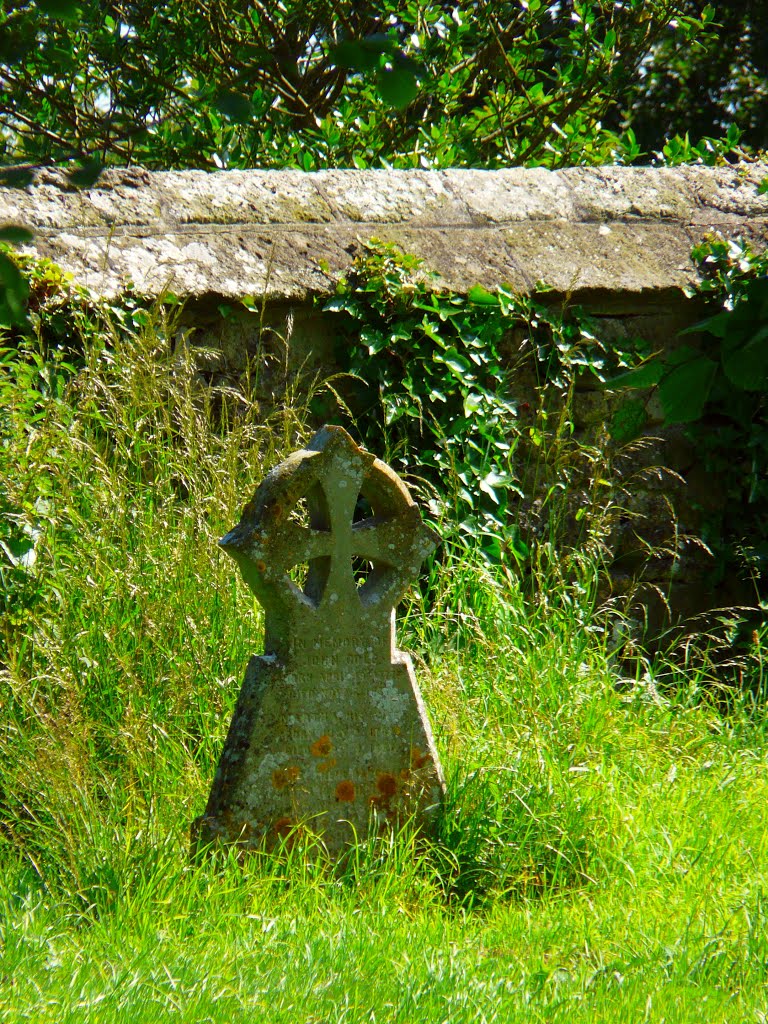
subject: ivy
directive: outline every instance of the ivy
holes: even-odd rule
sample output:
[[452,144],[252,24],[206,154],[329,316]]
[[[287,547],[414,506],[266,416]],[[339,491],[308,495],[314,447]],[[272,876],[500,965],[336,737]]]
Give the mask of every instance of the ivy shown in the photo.
[[[529,556],[532,538],[523,536],[516,514],[525,495],[525,474],[535,448],[539,462],[542,448],[573,430],[563,413],[577,375],[585,370],[601,379],[621,361],[600,344],[588,318],[576,310],[565,316],[545,303],[546,293],[534,299],[517,296],[505,285],[492,292],[477,284],[462,295],[441,288],[435,275],[426,272],[420,259],[373,239],[363,249],[323,310],[340,315],[336,363],[351,376],[342,398],[355,429],[372,450],[382,450],[382,429],[388,458],[406,474],[417,457],[420,477],[416,481],[435,515],[461,538],[478,541],[489,558],[523,561]],[[522,387],[516,371],[524,361],[530,368]]]

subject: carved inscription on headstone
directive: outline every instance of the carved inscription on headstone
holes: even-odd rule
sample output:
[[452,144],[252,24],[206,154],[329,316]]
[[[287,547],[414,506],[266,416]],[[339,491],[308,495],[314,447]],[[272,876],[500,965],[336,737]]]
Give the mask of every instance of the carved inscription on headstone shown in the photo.
[[422,828],[428,828],[440,806],[445,784],[409,656],[395,647],[394,608],[438,538],[421,523],[418,509],[401,480],[388,466],[357,446],[341,427],[324,427],[305,449],[296,453],[267,474],[236,527],[219,543],[237,562],[245,580],[265,609],[264,654],[250,660],[204,815],[193,823],[193,846],[222,842],[255,847],[272,844],[304,827],[321,836],[331,854],[386,823],[413,817]]

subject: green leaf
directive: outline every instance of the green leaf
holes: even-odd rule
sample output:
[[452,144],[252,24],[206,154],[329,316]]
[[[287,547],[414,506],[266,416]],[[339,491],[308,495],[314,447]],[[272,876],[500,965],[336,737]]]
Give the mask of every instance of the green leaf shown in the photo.
[[0,252],[0,326],[7,327],[23,323],[26,319],[26,301],[28,294],[28,284],[15,263],[4,253]]
[[36,0],[36,5],[39,10],[50,17],[60,20],[74,20],[80,17],[80,10],[76,0]]
[[495,489],[496,487],[506,485],[508,481],[506,476],[499,475],[495,471],[491,470],[479,481],[479,486],[481,490],[489,496],[494,503],[498,505],[500,501]]
[[725,311],[713,319],[718,320],[718,331],[712,331],[722,338],[721,357],[724,372],[731,383],[742,390],[751,391],[768,391],[768,277],[762,276],[749,281],[739,301],[732,311]]
[[523,541],[518,527],[513,526],[506,535],[505,540],[505,547],[520,563],[530,556],[530,547]]
[[474,379],[471,364],[468,359],[457,352],[455,348],[449,348],[444,353],[438,352],[433,355],[435,361],[443,363],[449,367],[457,378],[463,383],[468,385],[472,383]]
[[370,355],[377,354],[387,347],[389,339],[386,333],[382,330],[371,328],[364,328],[360,334],[360,339],[362,343],[366,345]]
[[612,417],[609,427],[610,436],[618,443],[626,443],[636,438],[642,433],[648,418],[644,402],[637,399],[631,399],[621,403],[616,409]]
[[8,538],[7,541],[0,539],[0,546],[7,556],[12,566],[28,570],[32,568],[37,560],[37,554],[35,544],[35,540],[28,537],[21,538]]
[[10,188],[26,188],[34,179],[35,172],[33,168],[21,165],[16,167],[13,166],[0,168],[0,186]]
[[671,367],[659,383],[659,396],[665,417],[665,424],[686,423],[700,419],[717,372],[716,362],[688,348],[684,347],[671,354],[668,361]]
[[380,94],[383,100],[394,108],[401,109],[409,105],[418,93],[418,84],[415,74],[406,67],[395,66],[386,68],[381,68],[376,75],[376,83]]
[[25,244],[31,241],[34,236],[32,231],[22,226],[18,225],[9,224],[0,226],[0,241],[6,242],[14,245]]
[[747,391],[768,391],[768,323],[764,323],[742,344],[728,337],[723,342],[721,354],[723,369],[729,380],[737,387]]
[[753,279],[748,283],[740,300],[731,313],[726,333],[729,334],[735,331],[739,331],[743,334],[751,333],[754,327],[768,319],[768,276],[762,276]]
[[466,396],[463,403],[464,415],[467,419],[471,417],[482,407],[482,396],[470,391]]
[[249,122],[253,116],[253,107],[249,99],[237,91],[225,90],[217,95],[214,100],[214,105],[217,110],[232,122],[242,124]]
[[104,165],[96,158],[91,158],[82,163],[81,165],[67,172],[67,178],[70,184],[78,188],[87,188],[93,185],[99,177]]
[[757,191],[759,195],[763,195],[768,193],[768,176],[764,177],[758,185]]
[[727,332],[733,311],[725,310],[721,312],[696,323],[679,331],[680,335],[696,334],[704,331],[716,337],[723,338]]
[[643,388],[653,387],[660,382],[665,370],[665,365],[663,359],[653,359],[640,366],[620,374],[606,381],[604,385],[607,389]]
[[381,54],[390,53],[397,47],[395,41],[385,34],[378,33],[359,40],[344,40],[331,50],[331,60],[338,66],[355,71],[367,71],[379,67]]
[[344,295],[337,295],[326,302],[323,306],[323,311],[338,312],[344,311],[356,317],[360,318],[360,311],[359,304],[356,300]]
[[481,285],[477,284],[469,288],[467,295],[468,300],[473,303],[478,305],[495,306],[499,304],[498,296],[491,292]]
[[445,345],[440,335],[438,327],[431,322],[429,320],[425,314],[419,326],[422,328],[424,334],[432,341],[441,345],[444,349]]

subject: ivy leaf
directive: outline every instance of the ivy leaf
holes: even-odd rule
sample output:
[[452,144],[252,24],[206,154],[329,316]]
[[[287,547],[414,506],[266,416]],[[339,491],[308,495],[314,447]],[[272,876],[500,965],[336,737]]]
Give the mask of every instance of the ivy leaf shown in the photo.
[[360,341],[367,346],[368,351],[370,355],[374,355],[386,348],[389,340],[386,333],[380,329],[372,328],[364,328],[360,334]]
[[671,354],[667,362],[669,368],[659,384],[659,396],[665,417],[665,425],[692,422],[701,417],[706,402],[717,372],[717,363],[687,346],[683,346]]
[[0,252],[0,326],[7,327],[23,323],[26,319],[26,301],[28,294],[28,284],[15,262],[4,253]]
[[495,488],[508,482],[506,477],[498,474],[491,469],[483,478],[479,480],[479,486],[482,491],[488,495],[495,504],[500,504],[500,500],[496,492]]
[[33,232],[27,228],[19,225],[8,224],[0,226],[0,241],[16,245],[29,243],[33,238]]
[[433,357],[437,362],[441,362],[448,366],[461,383],[470,386],[474,381],[471,364],[468,359],[451,347],[443,353],[434,353]]
[[429,320],[426,315],[425,315],[419,325],[423,331],[424,335],[434,342],[440,345],[444,348],[445,344],[440,336],[438,327]]
[[470,391],[466,396],[463,403],[464,409],[464,416],[468,419],[481,409],[483,403],[482,396],[481,396],[474,392]]
[[481,285],[477,284],[469,288],[467,295],[468,300],[474,304],[490,306],[499,304],[499,297]]

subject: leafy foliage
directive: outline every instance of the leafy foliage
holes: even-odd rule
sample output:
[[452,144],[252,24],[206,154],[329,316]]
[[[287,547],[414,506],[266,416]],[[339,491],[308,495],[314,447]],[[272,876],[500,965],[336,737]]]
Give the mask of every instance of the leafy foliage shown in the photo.
[[[348,353],[345,369],[356,376],[360,385],[348,396],[357,429],[372,442],[383,421],[394,458],[416,445],[421,463],[433,482],[456,482],[456,493],[433,498],[433,505],[457,504],[468,514],[456,516],[466,531],[486,530],[490,538],[502,524],[516,483],[511,461],[511,435],[518,405],[506,394],[505,379],[508,375],[501,353],[506,314],[497,297],[476,287],[466,301],[458,295],[430,291],[426,278],[416,276],[422,261],[388,246],[370,243],[324,309],[346,314],[346,336],[338,351]],[[504,292],[507,314],[513,309],[512,297]]]
[[709,59],[719,45],[712,8],[687,0],[474,1],[455,5],[433,0],[368,0],[364,3],[290,0],[283,4],[237,0],[172,1],[159,6],[144,0],[30,0],[5,6],[0,16],[0,142],[3,162],[74,162],[75,184],[87,184],[101,163],[138,163],[154,168],[381,166],[412,167],[542,165],[549,166],[634,160],[648,147],[662,148],[662,136],[638,143],[632,127],[638,80],[652,81],[659,61],[678,75],[693,61]]
[[613,434],[623,437],[641,432],[649,426],[651,401],[657,396],[663,413],[663,425],[683,424],[703,456],[705,466],[728,497],[722,516],[704,523],[705,539],[718,553],[718,571],[721,575],[736,555],[750,566],[763,597],[768,576],[768,252],[755,253],[746,241],[727,241],[714,237],[695,248],[693,254],[705,276],[699,291],[710,300],[716,312],[684,332],[697,334],[701,342],[695,346],[682,344],[665,354],[660,354],[607,382],[611,388],[628,388],[647,392],[643,400],[627,399],[622,409],[632,408],[636,415],[622,420],[620,407]]
[[324,310],[342,314],[336,362],[355,379],[343,396],[355,429],[373,450],[380,450],[382,423],[390,460],[407,468],[409,454],[417,450],[422,475],[434,513],[462,536],[479,541],[490,558],[526,561],[534,536],[523,537],[517,520],[522,502],[546,504],[576,476],[580,457],[566,457],[571,432],[570,399],[577,374],[585,369],[600,379],[620,358],[617,352],[607,353],[590,329],[589,319],[576,310],[565,316],[541,302],[519,297],[503,286],[493,293],[476,284],[465,296],[439,289],[421,267],[421,260],[375,241],[365,246]]
[[[677,31],[664,33],[654,47],[652,55],[632,84],[625,101],[627,114],[642,150],[659,149],[659,138],[698,139],[709,136],[713,140],[722,138],[730,126],[738,126],[743,142],[755,149],[766,149],[768,145],[768,61],[768,9],[762,0],[719,0],[707,9],[700,0],[684,0],[678,4]],[[715,32],[701,33],[699,20],[708,17]],[[680,34],[690,32],[688,45],[680,45]]]

